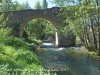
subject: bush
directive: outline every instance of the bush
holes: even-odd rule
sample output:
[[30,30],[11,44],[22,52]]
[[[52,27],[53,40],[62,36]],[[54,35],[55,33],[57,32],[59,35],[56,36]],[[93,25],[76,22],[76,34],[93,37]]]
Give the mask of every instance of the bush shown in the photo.
[[1,28],[0,31],[0,47],[4,44],[8,43],[8,42],[11,37],[9,35],[11,31],[11,29],[7,28]]
[[0,56],[0,75],[27,75],[31,74],[36,75],[54,75],[49,73],[51,72],[47,71],[45,72],[40,69],[44,69],[44,67],[42,63],[33,51],[32,53],[31,51],[24,48],[18,48],[16,51],[16,48],[9,46],[4,46],[2,51],[1,49],[0,52],[1,53]]

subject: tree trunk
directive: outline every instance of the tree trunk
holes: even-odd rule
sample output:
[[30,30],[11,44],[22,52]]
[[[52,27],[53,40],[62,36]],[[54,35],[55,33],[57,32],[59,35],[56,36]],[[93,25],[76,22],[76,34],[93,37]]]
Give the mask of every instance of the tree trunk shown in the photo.
[[86,34],[86,27],[84,27],[84,35],[83,33],[84,37],[84,42],[86,47],[88,47],[88,44]]
[[90,33],[92,40],[94,50],[97,50],[97,42],[96,37],[94,31],[93,24],[92,23],[92,19],[90,17],[90,29],[91,29]]
[[85,30],[86,35],[85,33],[87,44],[87,48],[90,52],[91,51],[90,44],[89,31],[88,33],[87,27],[86,25]]
[[100,57],[100,32],[99,19],[99,12],[98,8],[99,4],[98,6],[98,0],[94,0],[96,1],[96,9],[97,21],[97,29],[98,31],[97,32],[98,36],[97,34],[98,38],[97,36],[98,46],[97,44],[98,48],[98,54]]

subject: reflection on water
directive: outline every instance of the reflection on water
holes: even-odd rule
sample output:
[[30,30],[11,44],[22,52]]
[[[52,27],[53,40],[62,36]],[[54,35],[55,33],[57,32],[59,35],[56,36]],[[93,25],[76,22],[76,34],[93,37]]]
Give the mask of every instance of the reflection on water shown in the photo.
[[[100,75],[100,62],[99,58],[98,61],[95,57],[89,56],[88,55],[86,51],[87,50],[82,49],[84,50],[77,49],[77,50],[70,48],[49,48],[45,47],[47,48],[41,48],[38,50],[37,51],[38,56],[40,56],[42,61],[43,61],[46,67],[49,68],[54,69],[58,69],[57,74],[58,75]],[[61,69],[64,69],[64,71],[61,71]]]
[[[87,55],[85,55],[87,54],[81,51],[77,51],[79,50],[73,52],[70,54],[71,53],[67,53],[66,58],[70,60],[69,61],[68,67],[70,68],[70,72],[73,72],[74,74],[75,75],[100,75],[100,60],[97,60],[92,57],[90,57]],[[67,52],[68,52],[68,51],[67,50]]]

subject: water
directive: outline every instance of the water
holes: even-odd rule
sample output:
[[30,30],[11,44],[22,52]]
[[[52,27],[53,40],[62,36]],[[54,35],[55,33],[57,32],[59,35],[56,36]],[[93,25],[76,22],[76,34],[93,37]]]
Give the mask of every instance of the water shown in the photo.
[[39,49],[37,51],[38,56],[39,56],[47,68],[51,69],[51,71],[56,71],[57,73],[57,75],[100,75],[100,59],[98,59],[94,57],[88,55],[86,50],[78,48],[72,47],[74,48],[55,48],[53,44],[50,43],[46,44],[45,42],[44,46],[43,46]]

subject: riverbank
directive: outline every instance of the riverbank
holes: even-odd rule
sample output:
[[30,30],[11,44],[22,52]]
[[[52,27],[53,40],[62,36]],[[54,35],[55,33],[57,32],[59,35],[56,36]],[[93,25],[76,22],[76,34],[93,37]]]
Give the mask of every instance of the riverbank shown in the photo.
[[0,48],[0,75],[30,75],[28,74],[32,75],[36,75],[40,74],[38,75],[49,74],[45,72],[40,69],[44,69],[45,68],[43,64],[40,60],[39,58],[35,53],[35,47],[37,47],[38,42],[34,41],[31,43],[26,42],[25,40],[13,37],[13,39],[11,39],[10,38],[9,43],[5,44],[2,43],[1,47]]

